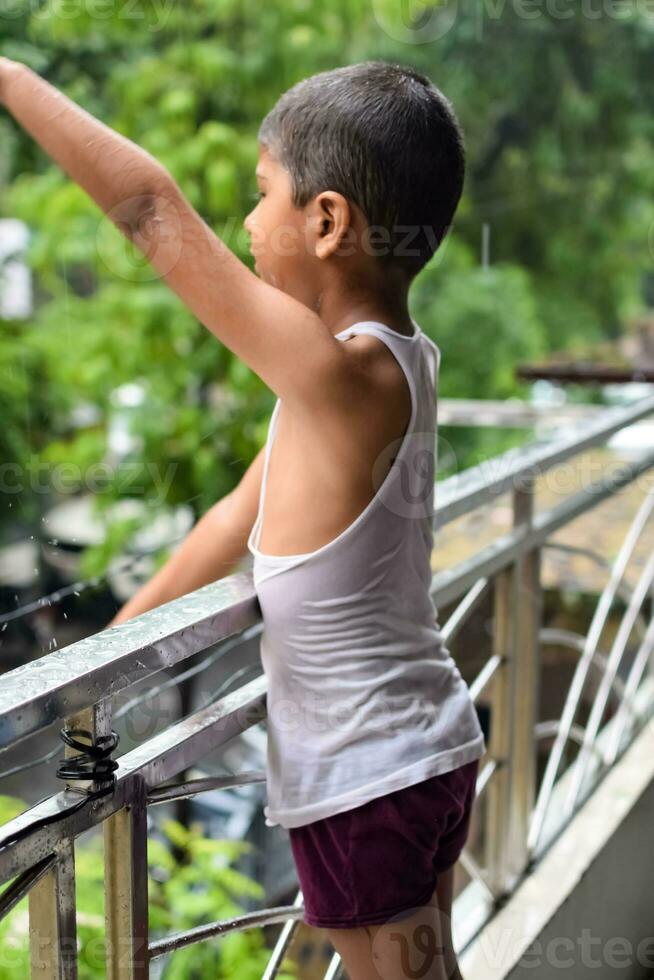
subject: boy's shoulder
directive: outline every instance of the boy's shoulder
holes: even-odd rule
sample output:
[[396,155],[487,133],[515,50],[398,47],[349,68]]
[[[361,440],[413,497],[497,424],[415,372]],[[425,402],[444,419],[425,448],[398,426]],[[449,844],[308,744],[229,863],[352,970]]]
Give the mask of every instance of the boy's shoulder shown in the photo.
[[403,383],[405,377],[404,372],[397,358],[387,343],[378,336],[366,333],[357,333],[342,341],[352,363],[372,382],[392,386]]
[[[369,423],[373,417],[378,421],[387,416],[391,428],[397,413],[404,415],[411,411],[411,396],[405,371],[387,343],[375,335],[360,333],[343,340],[343,349],[348,353],[342,373],[347,377],[347,407],[367,417]],[[344,402],[339,397],[340,405],[334,404],[335,411],[341,412]]]

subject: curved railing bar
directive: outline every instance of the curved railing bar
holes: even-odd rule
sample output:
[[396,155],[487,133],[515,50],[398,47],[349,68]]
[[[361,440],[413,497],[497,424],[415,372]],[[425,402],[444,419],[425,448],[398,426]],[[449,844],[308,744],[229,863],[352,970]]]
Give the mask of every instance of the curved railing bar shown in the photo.
[[226,789],[253,783],[266,783],[266,770],[253,770],[223,775],[201,777],[180,783],[162,785],[151,788],[146,797],[146,804],[154,805],[192,797],[201,793],[211,791],[215,789]]
[[471,879],[478,883],[490,901],[494,904],[498,896],[491,888],[486,880],[483,870],[472,856],[468,853],[468,849],[464,847],[459,859],[465,870]]
[[[565,551],[581,555],[588,558],[593,561],[598,565],[610,572],[611,566],[610,561],[603,556],[592,549],[567,543],[551,541],[553,542],[543,542],[542,548],[553,550]],[[622,598],[626,606],[629,602],[633,591],[626,582],[621,581],[617,591],[617,595]],[[637,624],[642,636],[644,636],[647,629],[647,621],[643,615],[639,614]]]
[[27,896],[31,888],[40,881],[42,877],[53,868],[57,860],[56,854],[51,853],[32,867],[27,869],[14,879],[12,883],[6,888],[0,897],[0,921],[21,901]]
[[343,966],[339,954],[335,953],[322,980],[340,980],[343,976],[342,970]]
[[[581,634],[569,630],[554,628],[542,628],[539,632],[539,638],[542,644],[553,643],[582,653],[584,647],[585,637]],[[597,666],[603,678],[608,668],[608,657],[596,648],[591,664]],[[619,676],[614,676],[612,680],[611,689],[617,701],[621,703],[624,696],[624,683]]]
[[475,704],[481,693],[491,680],[497,670],[506,659],[506,656],[501,654],[493,654],[485,663],[472,683],[469,688],[471,698]]
[[[496,900],[500,893],[495,893],[488,883],[483,871],[469,853],[468,847],[465,845],[460,855],[460,860],[470,877],[478,883],[492,902]],[[494,772],[500,767],[502,763],[490,757],[477,776],[475,794],[475,800],[478,801],[485,791]]]
[[254,911],[235,916],[227,920],[217,920],[209,923],[205,923],[182,932],[166,936],[149,944],[149,959],[153,959],[170,953],[187,946],[235,931],[243,931],[252,928],[286,922],[290,917],[301,919],[302,911],[295,906],[279,906],[277,907]]
[[441,634],[446,645],[452,640],[463,624],[477,606],[490,587],[492,582],[491,577],[482,577],[470,588],[450,616],[441,630]]
[[[294,918],[285,922],[274,946],[261,980],[274,980],[292,940],[302,920]],[[302,890],[298,890],[293,905],[296,907],[303,907],[304,904]]]
[[574,766],[571,783],[565,798],[564,807],[566,815],[570,814],[579,795],[587,764],[590,744],[594,743],[603,717],[612,681],[616,674],[626,650],[636,616],[654,579],[654,551],[642,571],[630,603],[622,618],[609,655],[608,665],[597,692],[585,730],[584,740]]
[[[637,653],[626,681],[623,702],[620,706],[614,719],[610,736],[604,759],[606,765],[611,765],[615,760],[618,753],[622,735],[627,719],[627,706],[633,702],[643,674],[654,650],[654,619],[652,619],[645,637]],[[654,672],[654,660],[650,666]]]
[[542,830],[546,812],[561,762],[564,748],[576,713],[589,667],[624,572],[645,524],[654,508],[654,484],[648,491],[626,535],[612,570],[609,580],[600,597],[591,623],[582,655],[577,665],[566,699],[561,718],[561,727],[550,753],[540,788],[526,847],[532,854],[536,847]]
[[[537,740],[560,733],[561,728],[561,724],[560,720],[555,719],[539,721],[534,727],[534,733]],[[579,745],[583,743],[584,729],[582,725],[573,724],[568,731],[568,740],[574,742]],[[603,758],[600,750],[597,746],[593,746],[596,755],[599,759]]]
[[489,759],[482,768],[478,776],[476,784],[476,799],[479,799],[486,789],[489,781],[494,772],[503,764],[499,760],[493,759]]

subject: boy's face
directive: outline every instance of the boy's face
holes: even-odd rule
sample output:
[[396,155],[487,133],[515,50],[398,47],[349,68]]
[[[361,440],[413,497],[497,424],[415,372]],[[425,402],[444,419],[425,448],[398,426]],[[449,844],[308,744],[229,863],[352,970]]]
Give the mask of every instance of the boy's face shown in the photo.
[[244,220],[244,227],[250,238],[250,250],[255,258],[255,271],[261,279],[280,289],[309,306],[313,306],[316,289],[316,257],[311,255],[311,244],[308,232],[306,209],[296,208],[292,202],[292,184],[290,175],[264,147],[260,146],[258,163],[255,172],[260,200]]

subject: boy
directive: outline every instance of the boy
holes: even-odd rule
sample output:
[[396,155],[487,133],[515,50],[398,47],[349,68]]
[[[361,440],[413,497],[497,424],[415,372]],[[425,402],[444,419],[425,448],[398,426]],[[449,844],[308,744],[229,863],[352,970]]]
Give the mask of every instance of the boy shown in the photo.
[[305,921],[326,929],[352,980],[420,975],[426,980],[459,977],[450,928],[453,869],[466,837],[484,739],[467,687],[439,635],[430,594],[438,350],[408,314],[408,286],[440,244],[451,222],[463,187],[464,155],[461,134],[451,106],[429,79],[410,68],[374,61],[324,72],[300,82],[282,96],[259,127],[259,203],[244,221],[257,262],[252,273],[201,220],[167,171],[145,151],[99,122],[23,65],[0,59],[0,101],[137,246],[194,314],[278,395],[266,442],[236,489],[209,511],[166,565],[111,622],[122,621],[227,574],[249,550],[254,557],[253,574],[264,622],[260,654],[268,680],[268,825],[287,826],[304,898]]

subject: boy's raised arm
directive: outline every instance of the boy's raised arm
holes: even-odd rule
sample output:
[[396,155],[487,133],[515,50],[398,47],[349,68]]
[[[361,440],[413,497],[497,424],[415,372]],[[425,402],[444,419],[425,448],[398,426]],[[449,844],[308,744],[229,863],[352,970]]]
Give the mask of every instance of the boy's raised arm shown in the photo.
[[25,65],[0,57],[0,100],[16,120],[64,171],[78,183],[145,256],[178,296],[207,328],[291,406],[309,407],[330,396],[344,360],[343,348],[319,317],[300,302],[261,280],[220,240],[190,204],[166,168],[140,146],[105,125]]
[[129,215],[128,204],[134,206],[134,197],[147,192],[157,180],[168,171],[146,151],[95,118],[23,64],[0,57],[0,100],[26,132],[30,133],[50,157],[89,194],[106,214],[118,206],[127,220]]

